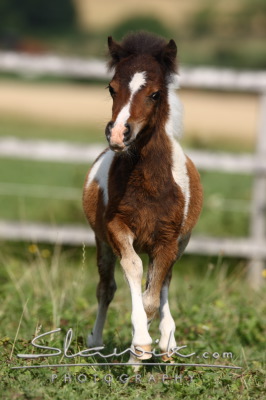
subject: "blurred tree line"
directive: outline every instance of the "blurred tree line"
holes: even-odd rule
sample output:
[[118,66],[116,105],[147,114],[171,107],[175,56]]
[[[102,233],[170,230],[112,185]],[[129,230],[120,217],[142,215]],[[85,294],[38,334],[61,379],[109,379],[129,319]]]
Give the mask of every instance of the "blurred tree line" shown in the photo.
[[234,11],[221,13],[217,8],[215,2],[211,1],[205,0],[200,8],[192,17],[188,22],[188,29],[191,35],[198,37],[205,37],[213,34],[224,37],[229,36],[237,38],[241,37],[250,38],[265,38],[266,32],[266,0],[242,0],[238,7]]
[[0,0],[0,8],[1,22],[0,29],[2,33],[10,31],[16,32],[43,33],[48,30],[52,30],[52,32],[61,32],[74,27],[76,23],[76,17],[75,8],[72,0],[11,0]]
[[4,48],[35,52],[44,51],[54,51],[85,56],[103,56],[106,48],[106,37],[111,34],[118,40],[131,31],[143,29],[167,37],[173,37],[179,45],[182,63],[195,65],[202,64],[225,66],[233,66],[239,68],[266,68],[266,0],[242,0],[238,2],[236,7],[228,11],[225,6],[222,13],[218,3],[211,0],[203,0],[197,4],[195,11],[179,25],[175,27],[166,25],[160,18],[152,14],[146,15],[134,15],[114,26],[107,27],[105,31],[95,32],[89,29],[84,32],[79,26],[74,0],[0,0],[0,47]]
[[63,35],[67,32],[72,31],[76,28],[76,12],[72,0],[0,0],[0,14],[1,18],[0,31],[0,44],[2,48],[37,52],[45,49],[44,38],[53,35]]

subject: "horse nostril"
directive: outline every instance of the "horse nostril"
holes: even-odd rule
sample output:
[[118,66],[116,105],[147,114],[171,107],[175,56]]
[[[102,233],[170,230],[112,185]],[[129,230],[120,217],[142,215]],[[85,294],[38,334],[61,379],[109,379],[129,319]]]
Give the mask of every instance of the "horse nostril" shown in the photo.
[[114,125],[114,124],[111,120],[107,125],[105,130],[105,134],[108,141],[110,140],[111,135],[111,131]]
[[126,129],[124,133],[124,137],[123,142],[125,142],[129,139],[131,131],[130,125],[127,123],[126,122],[125,127]]

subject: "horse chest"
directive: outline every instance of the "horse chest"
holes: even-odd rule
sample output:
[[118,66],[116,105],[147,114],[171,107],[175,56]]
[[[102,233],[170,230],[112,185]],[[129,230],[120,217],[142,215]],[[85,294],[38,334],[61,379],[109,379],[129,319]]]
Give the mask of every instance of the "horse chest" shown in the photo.
[[115,179],[117,185],[109,188],[109,203],[107,207],[106,214],[107,220],[111,220],[114,218],[118,218],[124,222],[133,233],[136,239],[139,248],[144,249],[153,246],[153,242],[160,240],[164,237],[168,240],[178,236],[183,216],[184,200],[181,191],[171,177],[160,185],[159,182],[150,185],[144,181],[139,176],[139,180],[135,175],[134,179],[128,180],[128,184],[124,186],[120,179]]

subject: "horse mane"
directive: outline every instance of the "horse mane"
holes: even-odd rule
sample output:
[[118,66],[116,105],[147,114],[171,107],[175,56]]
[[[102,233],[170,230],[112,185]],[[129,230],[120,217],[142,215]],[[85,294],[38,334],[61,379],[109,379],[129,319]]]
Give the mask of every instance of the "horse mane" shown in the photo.
[[159,36],[143,31],[129,34],[119,43],[115,42],[112,37],[108,37],[108,43],[111,59],[108,64],[110,70],[116,67],[119,62],[123,59],[131,56],[144,55],[149,55],[156,59],[160,63],[167,74],[176,73],[177,69],[176,58],[177,48],[174,40],[170,40],[169,43],[163,38]]

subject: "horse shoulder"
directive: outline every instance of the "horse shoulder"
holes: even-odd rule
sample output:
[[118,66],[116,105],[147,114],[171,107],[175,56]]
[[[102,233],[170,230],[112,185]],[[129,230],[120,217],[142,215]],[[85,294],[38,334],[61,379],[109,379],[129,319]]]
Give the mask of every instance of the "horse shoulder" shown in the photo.
[[102,153],[101,153],[92,166],[89,171],[86,178],[83,193],[83,207],[85,215],[89,222],[92,228],[95,232],[98,237],[104,237],[104,229],[103,218],[108,201],[108,187],[109,173],[113,160],[114,154],[111,150],[107,149]]

